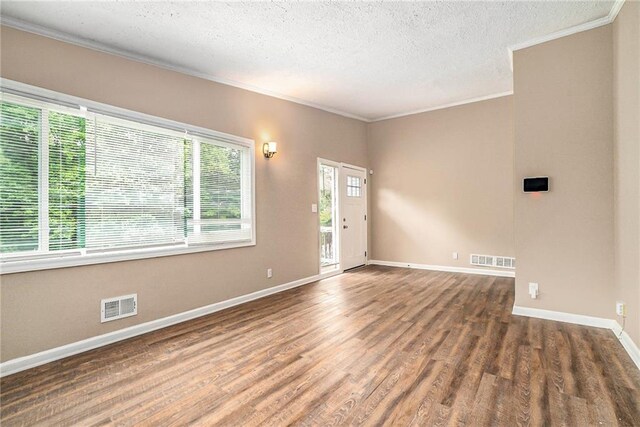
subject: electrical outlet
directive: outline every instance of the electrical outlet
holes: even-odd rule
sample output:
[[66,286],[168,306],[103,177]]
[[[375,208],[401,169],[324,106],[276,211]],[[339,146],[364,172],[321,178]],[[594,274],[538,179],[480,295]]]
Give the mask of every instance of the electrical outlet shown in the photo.
[[625,317],[627,313],[626,312],[626,304],[623,302],[617,302],[616,305],[616,312],[618,316],[621,316]]
[[311,208],[312,213],[316,213],[318,212],[318,208],[317,204],[313,204],[312,203]]
[[529,285],[529,293],[532,299],[537,299],[537,297],[539,293],[539,287],[538,283],[534,283],[530,282]]
[[273,274],[273,272],[271,268],[268,268],[267,271],[267,278],[272,278]]
[[458,252],[454,252],[452,253],[452,257],[454,260],[458,260],[459,256],[458,257]]

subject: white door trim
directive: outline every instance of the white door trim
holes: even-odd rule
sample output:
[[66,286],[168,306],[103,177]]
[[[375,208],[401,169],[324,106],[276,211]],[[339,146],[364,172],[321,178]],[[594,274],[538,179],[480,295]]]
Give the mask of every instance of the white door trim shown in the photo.
[[[367,220],[365,236],[365,247],[367,251],[367,255],[365,258],[365,263],[368,264],[369,255],[368,246],[368,223],[369,219],[368,208],[368,194],[367,187],[369,183],[369,179],[368,170],[364,167],[336,161],[319,157],[317,158],[316,181],[317,201],[319,207],[319,173],[321,164],[336,167],[338,170],[338,177],[337,214],[338,218],[342,217],[342,190],[340,185],[343,173],[343,169],[347,168],[364,172],[367,182],[363,187],[363,195],[365,203],[365,212],[367,216]],[[342,227],[338,226],[337,228],[339,251],[339,263],[338,271],[343,272],[343,267],[342,234]],[[318,262],[319,274],[322,274],[322,267],[320,261],[320,241],[319,237],[320,225],[319,211],[317,217],[317,230],[316,234],[318,237]]]
[[340,163],[340,166],[352,169],[361,171],[365,173],[366,175],[367,170],[366,168],[350,164],[346,163]]

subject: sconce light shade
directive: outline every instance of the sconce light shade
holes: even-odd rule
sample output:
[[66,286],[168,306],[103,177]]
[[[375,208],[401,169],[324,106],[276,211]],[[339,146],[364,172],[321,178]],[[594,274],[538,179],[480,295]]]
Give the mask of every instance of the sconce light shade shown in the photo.
[[271,158],[276,154],[277,150],[277,144],[278,143],[274,142],[263,143],[263,153],[266,158]]

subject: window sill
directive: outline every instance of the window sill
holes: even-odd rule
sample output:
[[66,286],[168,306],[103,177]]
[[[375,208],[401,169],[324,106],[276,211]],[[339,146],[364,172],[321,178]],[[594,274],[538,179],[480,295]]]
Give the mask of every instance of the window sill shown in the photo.
[[256,245],[255,241],[248,241],[244,242],[236,242],[211,245],[156,248],[151,248],[117,251],[106,253],[98,253],[82,255],[53,257],[36,259],[6,260],[0,262],[0,275],[7,274],[72,267],[135,260],[170,256],[227,249],[254,246]]

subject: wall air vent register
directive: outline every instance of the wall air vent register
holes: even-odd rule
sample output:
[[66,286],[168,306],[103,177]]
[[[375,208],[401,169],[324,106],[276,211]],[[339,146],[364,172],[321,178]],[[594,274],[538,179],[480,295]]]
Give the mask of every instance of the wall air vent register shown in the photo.
[[106,299],[101,300],[101,321],[102,323],[123,318],[132,316],[137,314],[137,294],[132,294],[123,296]]

